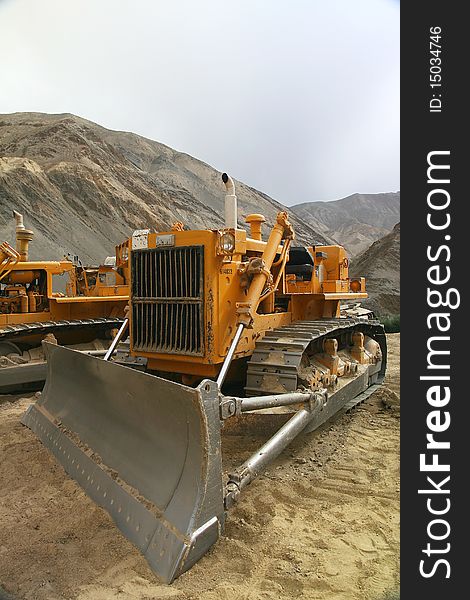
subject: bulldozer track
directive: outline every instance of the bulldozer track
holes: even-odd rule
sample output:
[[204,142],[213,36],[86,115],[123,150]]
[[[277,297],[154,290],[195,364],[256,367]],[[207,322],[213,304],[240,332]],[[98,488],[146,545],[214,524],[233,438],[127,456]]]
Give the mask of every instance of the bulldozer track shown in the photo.
[[[377,320],[364,321],[359,319],[349,318],[323,319],[311,321],[300,321],[268,331],[263,338],[256,342],[254,351],[248,363],[246,384],[245,391],[248,396],[264,393],[294,392],[298,387],[298,370],[300,366],[303,354],[309,345],[322,339],[334,337],[349,336],[355,331],[361,332],[376,340],[380,345],[382,353],[382,365],[380,371],[374,376],[374,380],[370,382],[371,386],[381,383],[384,379],[386,366],[386,343],[383,325]],[[366,390],[362,394],[350,400],[347,406],[348,411],[356,404],[367,398],[374,390]]]
[[81,319],[37,322],[4,326],[0,330],[0,341],[17,341],[22,337],[38,334],[46,334],[64,330],[91,328],[110,328],[119,327],[123,322],[124,318],[91,318],[89,319]]

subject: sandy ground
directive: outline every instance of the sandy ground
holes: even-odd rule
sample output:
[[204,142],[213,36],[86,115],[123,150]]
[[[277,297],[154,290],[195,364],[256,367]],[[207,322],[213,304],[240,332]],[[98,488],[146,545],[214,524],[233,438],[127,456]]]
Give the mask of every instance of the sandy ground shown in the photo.
[[[0,396],[0,598],[38,600],[72,599],[81,600],[140,600],[161,599],[242,600],[295,598],[326,600],[391,600],[399,597],[399,403],[399,334],[388,335],[390,356],[386,387],[354,411],[341,416],[320,430],[299,439],[274,462],[266,473],[246,490],[237,506],[229,515],[224,536],[199,563],[170,586],[159,583],[138,551],[122,536],[106,513],[95,505],[53,459],[31,432],[19,423],[20,416],[32,400]],[[245,458],[262,440],[255,436],[244,440],[230,439],[230,446],[238,445],[238,458]]]

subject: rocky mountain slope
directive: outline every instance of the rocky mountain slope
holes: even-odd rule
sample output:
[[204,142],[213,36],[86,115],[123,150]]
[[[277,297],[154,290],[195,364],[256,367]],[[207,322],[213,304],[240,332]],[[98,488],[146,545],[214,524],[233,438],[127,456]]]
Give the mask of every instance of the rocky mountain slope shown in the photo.
[[355,194],[336,201],[326,202],[313,202],[296,205],[291,208],[302,220],[319,230],[324,234],[337,240],[345,246],[352,256],[357,255],[368,248],[371,243],[389,233],[400,218],[400,192],[394,192],[377,194]]
[[[0,116],[0,240],[14,241],[13,209],[23,212],[26,226],[33,229],[36,235],[31,247],[31,259],[58,259],[67,251],[78,253],[85,262],[97,262],[114,251],[114,245],[129,237],[133,230],[146,227],[164,231],[176,221],[182,221],[190,228],[213,228],[223,226],[224,187],[219,172],[199,160],[159,143],[131,133],[112,131],[84,119],[68,114],[15,113]],[[243,225],[246,214],[262,212],[271,226],[282,205],[263,193],[238,182],[239,224]],[[290,211],[291,219],[301,243],[331,243],[329,235],[310,225]]]
[[362,304],[382,316],[400,314],[400,223],[398,223],[389,234],[373,243],[369,248],[352,261],[350,271],[351,276],[366,276],[366,287],[370,298]]

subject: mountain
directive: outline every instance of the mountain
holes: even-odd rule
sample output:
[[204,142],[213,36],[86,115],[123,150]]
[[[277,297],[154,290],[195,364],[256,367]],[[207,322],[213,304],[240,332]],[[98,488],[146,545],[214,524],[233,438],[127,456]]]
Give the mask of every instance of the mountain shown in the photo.
[[303,220],[327,236],[332,237],[344,246],[352,256],[357,255],[368,248],[371,243],[389,233],[400,218],[400,192],[395,192],[376,194],[355,194],[336,201],[326,202],[310,202],[297,205],[290,208]]
[[370,298],[363,302],[364,306],[370,308],[380,316],[400,314],[400,223],[398,223],[389,234],[373,243],[368,249],[351,261],[350,273],[351,277],[366,276],[366,288]]
[[[167,230],[175,221],[181,221],[189,228],[223,228],[225,190],[220,173],[205,163],[162,144],[132,133],[112,131],[72,114],[15,113],[0,116],[0,240],[14,241],[13,209],[23,213],[26,226],[36,231],[30,252],[31,259],[59,259],[68,251],[78,255],[86,262],[98,262],[114,252],[114,246],[130,236],[135,229]],[[239,207],[239,224],[244,227],[244,217],[250,213],[263,213],[267,219],[266,234],[274,222],[277,212],[286,208],[265,194],[237,181]],[[331,243],[331,238],[289,211],[299,243]]]

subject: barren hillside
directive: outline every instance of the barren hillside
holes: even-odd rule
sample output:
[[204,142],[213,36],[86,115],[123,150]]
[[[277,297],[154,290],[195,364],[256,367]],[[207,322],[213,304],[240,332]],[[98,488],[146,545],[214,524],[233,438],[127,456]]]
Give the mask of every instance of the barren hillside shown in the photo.
[[[148,227],[163,231],[178,219],[190,227],[217,227],[223,224],[224,189],[219,172],[207,164],[162,144],[131,133],[112,131],[71,114],[51,115],[36,113],[15,113],[0,116],[0,240],[12,240],[14,236],[13,209],[23,212],[26,225],[34,229],[37,234],[31,248],[31,258],[60,258],[65,251],[77,252],[85,261],[98,261],[113,252],[114,245],[129,236],[134,229]],[[273,223],[276,213],[284,207],[268,196],[242,183],[238,183],[239,223],[243,223],[246,215],[252,212],[264,212],[269,224]],[[294,214],[290,214],[300,242],[325,243],[330,238],[304,222]]]
[[352,276],[364,276],[368,279],[366,285],[369,295],[369,299],[363,303],[380,315],[392,315],[400,313],[400,224],[398,223],[388,235],[375,242],[352,262],[350,272]]
[[326,202],[312,202],[297,205],[291,208],[300,218],[326,235],[332,237],[345,246],[352,256],[356,256],[368,248],[370,244],[389,233],[400,218],[400,192],[377,194],[355,194],[336,201]]

